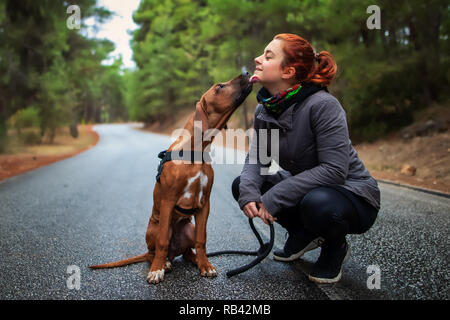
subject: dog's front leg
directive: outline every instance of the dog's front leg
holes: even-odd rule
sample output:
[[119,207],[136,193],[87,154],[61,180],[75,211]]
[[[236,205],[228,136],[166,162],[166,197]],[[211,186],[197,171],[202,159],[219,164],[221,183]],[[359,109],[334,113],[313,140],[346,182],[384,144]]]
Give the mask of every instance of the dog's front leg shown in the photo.
[[164,279],[164,274],[166,261],[168,253],[169,244],[170,238],[170,223],[172,218],[172,214],[175,203],[174,201],[161,200],[160,207],[159,225],[158,234],[156,238],[155,249],[155,256],[152,263],[149,273],[147,277],[147,281],[154,284],[158,283]]
[[212,277],[217,276],[217,273],[215,269],[209,261],[206,255],[206,228],[208,216],[209,215],[210,203],[209,198],[203,207],[200,212],[195,215],[195,245],[197,261],[197,265],[201,275],[203,276]]

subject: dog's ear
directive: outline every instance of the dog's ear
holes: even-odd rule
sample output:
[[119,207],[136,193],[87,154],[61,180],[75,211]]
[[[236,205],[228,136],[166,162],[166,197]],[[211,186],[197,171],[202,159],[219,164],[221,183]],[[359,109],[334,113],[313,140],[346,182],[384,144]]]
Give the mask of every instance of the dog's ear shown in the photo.
[[204,132],[209,128],[208,119],[206,114],[204,108],[202,108],[202,102],[200,101],[198,101],[196,105],[196,108],[194,116],[194,121],[201,121],[202,123],[202,132]]

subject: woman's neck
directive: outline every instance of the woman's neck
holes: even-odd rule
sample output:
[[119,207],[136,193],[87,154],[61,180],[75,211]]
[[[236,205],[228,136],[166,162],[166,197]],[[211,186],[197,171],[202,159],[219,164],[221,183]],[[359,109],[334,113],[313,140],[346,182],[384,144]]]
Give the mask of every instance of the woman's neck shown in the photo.
[[284,91],[292,87],[299,82],[292,82],[282,81],[282,82],[267,84],[262,84],[270,93],[273,96],[278,93],[282,91]]

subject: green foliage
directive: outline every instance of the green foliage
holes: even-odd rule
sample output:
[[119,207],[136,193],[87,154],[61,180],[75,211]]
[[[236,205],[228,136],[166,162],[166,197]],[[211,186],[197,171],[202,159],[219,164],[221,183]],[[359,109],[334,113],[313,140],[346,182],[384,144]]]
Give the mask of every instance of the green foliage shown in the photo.
[[[203,93],[213,84],[227,80],[239,74],[244,65],[251,73],[254,69],[254,58],[261,54],[266,46],[277,33],[295,33],[305,38],[319,51],[325,50],[333,53],[338,65],[338,74],[330,89],[346,110],[352,141],[372,140],[411,122],[413,112],[424,108],[434,101],[447,101],[450,78],[450,66],[448,37],[450,25],[447,1],[401,0],[397,1],[381,0],[376,3],[381,9],[381,30],[369,30],[366,25],[368,5],[375,4],[368,0],[226,0],[142,0],[133,17],[139,28],[134,31],[131,43],[137,70],[121,70],[122,62],[120,58],[109,65],[102,63],[115,48],[110,41],[86,38],[81,31],[66,28],[66,1],[48,0],[3,0],[0,4],[0,153],[7,138],[7,120],[18,111],[32,107],[38,111],[41,136],[48,132],[53,136],[57,127],[84,123],[134,120],[148,122],[171,117],[178,111],[187,108],[192,109]],[[95,17],[99,23],[107,19],[112,12],[97,6],[95,0],[75,0],[70,3],[82,7],[82,18]],[[255,86],[254,91],[245,103],[256,106],[255,93],[260,87]]]
[[15,128],[19,134],[20,134],[23,129],[27,128],[40,127],[41,121],[39,114],[39,109],[35,107],[27,107],[29,108],[18,110],[9,120],[9,125],[13,128]]
[[[52,140],[58,127],[76,123],[81,120],[101,122],[100,111],[102,107],[111,115],[110,120],[118,118],[126,120],[127,115],[123,100],[124,86],[120,73],[120,59],[109,66],[101,64],[115,48],[111,41],[105,40],[90,39],[83,35],[83,29],[87,27],[82,22],[82,30],[69,30],[66,25],[68,3],[66,1],[50,0],[35,1],[31,0],[5,0],[0,3],[0,153],[4,150],[7,138],[6,121],[18,111],[32,106],[34,111],[38,109],[40,133],[41,137],[48,132]],[[96,0],[74,0],[69,3],[79,5],[82,10],[82,18],[95,17],[99,24],[110,16],[111,12],[96,5]]]
[[[305,38],[319,51],[325,50],[333,53],[338,65],[338,74],[330,90],[341,102],[347,113],[352,140],[373,140],[386,133],[409,123],[415,110],[426,107],[433,101],[438,101],[446,98],[450,79],[448,51],[449,12],[446,1],[401,0],[397,1],[382,0],[377,3],[367,0],[269,0],[265,1],[231,0],[186,1],[180,0],[143,0],[134,16],[135,21],[140,27],[135,31],[133,41],[134,58],[138,66],[137,70],[127,75],[127,104],[131,117],[136,120],[151,122],[158,116],[174,113],[181,108],[192,108],[203,92],[213,84],[230,79],[238,74],[244,65],[250,71],[254,70],[254,58],[262,53],[265,46],[277,33],[295,33]],[[365,24],[369,16],[365,9],[371,4],[377,4],[381,10],[381,30],[369,30]]]
[[14,128],[17,132],[18,137],[21,142],[27,145],[33,145],[37,144],[41,142],[41,136],[36,132],[35,128],[39,128],[41,124],[40,110],[34,106],[19,110],[8,120],[9,127]]

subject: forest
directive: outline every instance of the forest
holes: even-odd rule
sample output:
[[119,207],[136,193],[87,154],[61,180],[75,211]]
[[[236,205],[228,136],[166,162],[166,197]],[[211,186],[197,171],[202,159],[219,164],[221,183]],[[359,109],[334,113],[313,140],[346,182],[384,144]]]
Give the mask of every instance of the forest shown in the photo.
[[[347,113],[350,133],[354,141],[371,141],[410,123],[414,111],[426,108],[434,103],[448,105],[448,89],[450,80],[448,35],[450,24],[448,2],[441,0],[430,1],[410,0],[389,1],[343,0],[266,0],[142,0],[132,17],[138,27],[133,33],[130,43],[137,68],[125,69],[120,58],[109,64],[104,63],[115,46],[110,40],[89,38],[83,30],[87,28],[84,20],[93,16],[99,25],[113,14],[94,0],[19,0],[1,0],[0,5],[0,152],[4,150],[10,128],[20,131],[28,127],[39,127],[39,135],[26,138],[29,143],[38,143],[45,134],[53,138],[58,127],[70,127],[75,138],[77,124],[134,121],[150,124],[155,121],[170,120],[181,110],[192,109],[202,94],[214,83],[226,81],[240,73],[243,67],[252,72],[255,65],[254,60],[277,33],[295,33],[308,40],[318,51],[329,51],[335,57],[338,67],[337,77],[328,90],[340,101]],[[67,28],[67,9],[68,5],[78,5],[82,10],[81,29]],[[380,29],[369,29],[367,8],[374,4],[380,8]],[[256,107],[255,88],[242,107],[244,117]]]

